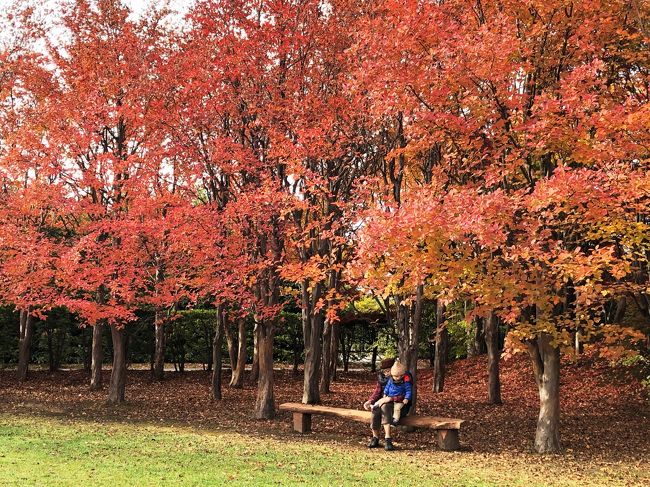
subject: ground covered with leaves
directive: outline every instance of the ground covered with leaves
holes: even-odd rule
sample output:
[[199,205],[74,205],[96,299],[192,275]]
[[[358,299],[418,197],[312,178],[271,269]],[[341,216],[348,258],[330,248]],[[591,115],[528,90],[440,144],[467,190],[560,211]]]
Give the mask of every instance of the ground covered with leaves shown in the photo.
[[[215,481],[224,479],[249,483],[265,479],[238,475],[242,451],[248,451],[266,473],[270,483],[317,482],[318,476],[296,476],[296,470],[330,471],[320,463],[334,463],[343,476],[338,481],[323,473],[322,482],[347,485],[376,479],[373,475],[387,468],[386,475],[392,476],[386,455],[396,455],[397,464],[410,466],[405,473],[419,484],[448,485],[536,484],[541,485],[642,485],[650,483],[650,403],[639,382],[589,355],[577,361],[562,363],[562,438],[565,454],[541,456],[531,452],[538,406],[537,393],[529,363],[523,356],[502,362],[502,406],[491,406],[486,403],[487,370],[485,356],[456,362],[449,367],[444,394],[431,393],[431,370],[423,367],[418,376],[418,413],[465,419],[461,433],[462,452],[440,452],[430,431],[400,432],[395,436],[399,452],[367,451],[368,428],[360,423],[314,416],[312,435],[300,435],[292,431],[289,413],[280,413],[273,421],[255,421],[250,419],[255,397],[255,385],[247,383],[242,391],[225,387],[223,401],[210,401],[208,371],[169,372],[162,384],[152,380],[148,371],[130,370],[127,385],[127,404],[114,408],[105,403],[106,390],[89,392],[87,374],[82,371],[34,372],[26,384],[19,384],[10,370],[0,371],[0,442],[0,482],[5,483],[15,473],[23,472],[22,481],[46,482],[30,477],[28,438],[48,438],[43,445],[59,441],[40,430],[63,431],[51,422],[73,429],[69,441],[82,441],[74,434],[101,436],[86,440],[94,446],[103,437],[109,443],[116,437],[146,438],[159,429],[163,438],[147,443],[146,449],[169,448],[165,434],[187,436],[189,444],[199,443],[198,451],[213,451],[217,444],[232,444],[237,461],[213,464],[218,471],[232,477],[209,477]],[[328,405],[359,408],[373,388],[373,373],[360,370],[340,375],[322,401]],[[276,402],[300,401],[302,385],[301,377],[294,377],[289,369],[276,370]],[[173,479],[178,473],[165,470],[150,482]],[[293,464],[282,454],[264,455],[286,448],[295,458]],[[125,458],[133,457],[127,445],[123,447]],[[197,473],[205,469],[201,461],[197,460]],[[188,483],[208,482],[200,476]],[[14,445],[23,445],[24,450],[15,450]],[[42,460],[33,459],[38,465],[45,465]],[[189,458],[179,464],[193,464]],[[312,453],[320,452],[319,461]],[[175,464],[170,458],[164,465]]]

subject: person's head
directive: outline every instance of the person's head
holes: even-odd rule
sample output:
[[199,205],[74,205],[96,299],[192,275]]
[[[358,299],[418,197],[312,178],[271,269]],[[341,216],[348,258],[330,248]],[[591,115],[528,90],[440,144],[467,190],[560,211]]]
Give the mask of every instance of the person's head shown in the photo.
[[405,366],[399,362],[395,362],[393,366],[392,366],[390,370],[391,378],[396,382],[402,381],[407,370]]
[[394,358],[384,358],[380,363],[380,369],[382,373],[386,376],[390,374],[391,366],[392,368],[395,363],[396,359]]

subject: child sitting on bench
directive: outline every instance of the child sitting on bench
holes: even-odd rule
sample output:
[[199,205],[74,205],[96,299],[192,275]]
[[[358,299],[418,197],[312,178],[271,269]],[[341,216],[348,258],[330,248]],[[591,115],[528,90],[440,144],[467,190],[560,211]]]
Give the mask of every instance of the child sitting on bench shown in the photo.
[[405,375],[408,368],[397,361],[391,368],[390,372],[391,374],[384,388],[383,394],[383,398],[377,401],[372,407],[374,408],[381,407],[381,405],[389,402],[393,402],[393,425],[396,425],[400,420],[402,408],[412,399],[412,384],[410,380],[405,380]]

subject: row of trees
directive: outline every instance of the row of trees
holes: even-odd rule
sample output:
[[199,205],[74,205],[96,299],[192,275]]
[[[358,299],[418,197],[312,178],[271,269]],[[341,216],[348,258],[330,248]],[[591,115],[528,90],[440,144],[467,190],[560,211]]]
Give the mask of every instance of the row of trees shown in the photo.
[[[165,9],[154,9],[136,20],[118,0],[77,0],[61,5],[61,16],[39,16],[38,10],[16,8],[4,19],[9,38],[0,52],[0,298],[20,310],[20,373],[24,378],[34,317],[45,318],[49,310],[62,305],[95,329],[91,387],[101,386],[101,328],[110,327],[114,354],[108,401],[123,402],[125,389],[124,329],[142,308],[155,309],[156,374],[163,375],[165,324],[177,309],[208,303],[217,309],[213,361],[219,365],[227,321],[237,323],[238,336],[245,337],[247,317],[253,317],[258,390],[255,417],[273,417],[273,341],[280,311],[289,303],[300,305],[305,358],[303,403],[318,403],[331,382],[341,310],[359,294],[371,294],[397,334],[399,356],[415,375],[423,307],[428,301],[437,303],[436,349],[445,350],[445,307],[464,303],[467,321],[485,329],[490,361],[490,401],[499,403],[497,329],[499,320],[509,326],[508,349],[529,351],[541,401],[535,446],[539,452],[559,451],[559,352],[575,340],[601,340],[612,351],[643,336],[620,325],[621,303],[634,301],[648,317],[650,110],[650,6],[637,0],[567,1],[395,0],[198,0],[182,22],[173,22]],[[434,389],[443,388],[445,353],[437,353]],[[220,399],[221,369],[216,365],[211,392]]]

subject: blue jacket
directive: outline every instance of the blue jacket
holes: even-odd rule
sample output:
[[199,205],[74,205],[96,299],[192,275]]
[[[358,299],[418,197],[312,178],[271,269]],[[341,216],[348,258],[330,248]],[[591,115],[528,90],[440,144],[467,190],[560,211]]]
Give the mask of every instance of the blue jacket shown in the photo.
[[412,397],[412,384],[405,374],[404,380],[396,384],[390,376],[387,383],[384,389],[384,395],[390,397],[402,397],[410,401]]

